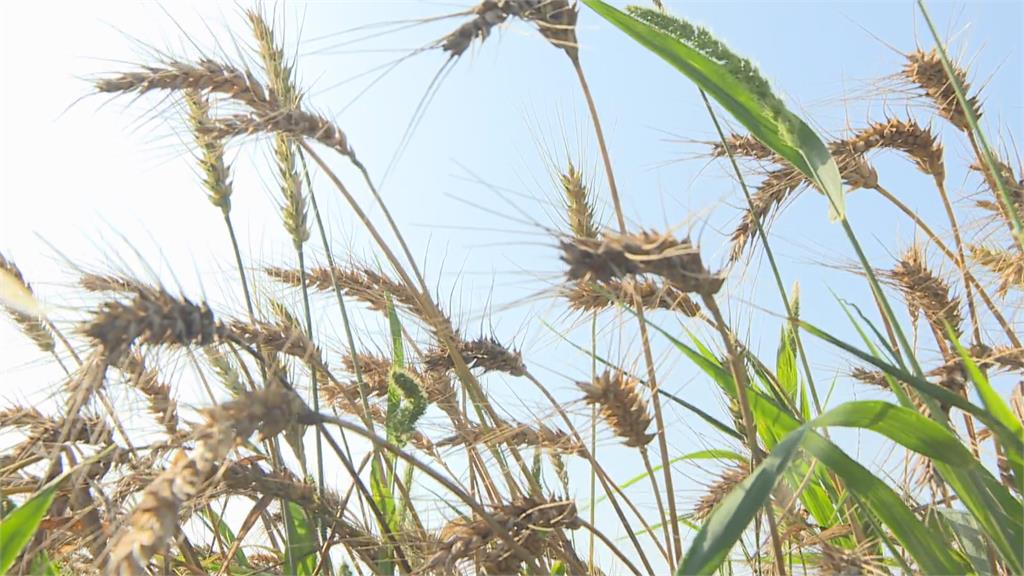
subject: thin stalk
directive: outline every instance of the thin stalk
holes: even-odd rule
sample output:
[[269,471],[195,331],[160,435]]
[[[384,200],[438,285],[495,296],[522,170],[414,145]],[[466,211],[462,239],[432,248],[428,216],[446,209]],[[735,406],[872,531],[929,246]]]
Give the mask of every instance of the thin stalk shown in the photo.
[[[658,439],[666,490],[669,495],[668,500],[669,516],[665,516],[658,494],[661,523],[671,525],[673,545],[669,545],[669,553],[674,563],[681,558],[682,547],[672,474],[672,469],[667,444],[667,435],[661,409],[661,401],[647,329],[643,314],[642,303],[637,302],[638,323],[648,376],[648,384],[651,389],[651,399],[654,411]],[[569,55],[571,61],[584,95],[595,131],[620,233],[626,234],[627,229],[612,165],[599,115],[583,69],[578,56]]]
[[[723,316],[714,297],[709,294],[702,294],[702,300],[705,306],[712,315],[726,349],[727,354],[742,418],[747,443],[751,456],[753,469],[762,461],[763,455],[757,442],[757,432],[751,409],[747,392],[749,385],[746,370],[742,363],[732,332],[728,330]],[[780,540],[773,516],[769,509],[768,514],[769,526],[777,574],[786,575],[784,559]]]
[[[481,391],[479,384],[470,372],[456,346],[451,328],[431,298],[426,285],[398,228],[364,167],[356,161],[352,161],[359,169],[396,235],[419,281],[422,290],[415,285],[396,256],[364,211],[335,173],[308,143],[300,140],[299,145],[315,162],[321,168],[345,199],[374,240],[401,279],[414,293],[420,302],[425,321],[433,327],[442,345],[448,350],[453,361],[455,371],[467,390],[480,417],[481,425],[486,426],[486,420],[481,412],[486,409],[493,422],[501,421]],[[518,493],[519,489],[499,451],[492,449],[493,454],[506,481],[513,495]],[[527,478],[533,478],[518,452],[513,446],[509,446],[510,451],[517,460]]]
[[[648,572],[653,573],[653,570],[635,533],[615,497],[615,493],[622,494],[620,489],[609,478],[594,456],[589,451],[585,450],[581,456],[587,460],[592,470],[596,470],[603,489],[634,546],[637,550],[644,565]],[[569,432],[581,447],[585,445],[578,431],[566,413],[563,407],[540,382],[528,371],[525,376],[545,397],[565,424]],[[668,553],[654,536],[654,532],[647,524],[643,517],[631,502],[625,496],[623,499],[635,514],[647,533],[651,535],[652,540],[667,561],[671,561]]]
[[613,203],[617,221],[620,231],[625,232],[626,226],[617,187],[600,120],[588,83],[578,57],[570,57],[586,101],[594,127],[608,182],[610,193]]
[[[300,245],[297,250],[299,268],[307,335],[311,341],[314,339],[304,257],[304,251]],[[322,434],[318,428],[315,435],[317,464],[318,493],[322,499],[326,494],[324,465],[323,460],[323,453]],[[319,413],[320,409],[317,368],[311,361],[310,368],[312,399],[313,410]],[[326,537],[326,526],[319,520],[318,522],[322,540]]]
[[[592,313],[591,332],[592,349],[591,360],[591,382],[597,379],[597,362],[596,358],[597,350],[597,312]],[[596,469],[591,466],[590,475],[590,503],[589,518],[590,524],[594,526],[596,515]],[[591,442],[590,451],[593,458],[597,458],[597,424],[598,416],[596,404],[591,407]],[[595,533],[591,531],[589,540],[588,565],[591,575],[596,574],[594,561],[595,549]]]
[[[970,135],[977,151],[980,147],[981,158],[997,186],[1010,218],[1014,236],[1020,248],[1024,251],[1024,229],[1014,203],[985,136],[974,113],[973,107],[969,105],[963,87],[952,66],[940,36],[932,20],[923,0],[918,0],[917,4],[936,43],[939,55],[948,79],[955,92],[958,102],[965,114],[968,124],[971,128]],[[978,139],[975,144],[972,139]]]
[[802,343],[802,339],[793,312],[791,303],[766,232],[754,206],[752,197],[738,164],[712,106],[704,91],[699,89],[700,94],[714,125],[747,201],[748,206],[754,218],[755,225],[758,236],[761,241],[786,312],[787,318],[793,330],[803,371],[809,387],[816,412],[821,415],[822,407],[817,392],[809,362]]

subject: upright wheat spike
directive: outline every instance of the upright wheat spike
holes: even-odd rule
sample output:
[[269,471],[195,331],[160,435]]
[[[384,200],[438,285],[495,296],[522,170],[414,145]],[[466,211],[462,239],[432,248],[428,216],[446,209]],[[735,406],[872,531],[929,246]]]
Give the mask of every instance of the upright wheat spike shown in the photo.
[[197,159],[203,175],[203,184],[207,191],[210,202],[219,209],[225,216],[230,212],[232,188],[229,168],[224,161],[224,145],[222,139],[209,135],[205,131],[211,122],[209,101],[204,93],[190,88],[184,92],[188,113],[189,124],[199,151]]
[[617,435],[624,440],[625,445],[632,447],[643,447],[650,443],[656,434],[647,432],[652,420],[647,408],[647,404],[637,389],[638,381],[623,372],[606,371],[592,382],[576,382],[583,394],[586,403],[598,406],[602,417]]
[[[25,335],[29,337],[41,351],[51,353],[55,352],[55,342],[53,333],[43,319],[13,308],[4,304],[4,308],[11,319],[15,322]],[[0,254],[0,269],[8,272],[14,281],[18,282],[27,293],[32,294],[32,289],[30,284],[26,282],[20,270],[15,263]]]
[[693,518],[698,521],[702,521],[707,518],[719,503],[740,483],[748,477],[750,469],[748,463],[744,461],[736,464],[728,468],[709,486],[707,491],[699,500],[693,511]]
[[563,194],[569,227],[573,235],[578,238],[597,239],[599,232],[596,222],[594,203],[583,175],[570,161],[565,172],[558,175]]
[[113,538],[106,574],[121,576],[141,576],[147,573],[146,568],[153,556],[163,551],[178,529],[178,515],[183,505],[198,494],[201,486],[216,469],[234,446],[259,430],[261,438],[272,437],[294,422],[313,423],[312,415],[294,392],[280,384],[274,384],[247,396],[209,409],[205,412],[206,422],[196,429],[196,445],[190,456],[180,451],[170,467],[156,478],[144,491],[139,503],[132,512],[126,525]]

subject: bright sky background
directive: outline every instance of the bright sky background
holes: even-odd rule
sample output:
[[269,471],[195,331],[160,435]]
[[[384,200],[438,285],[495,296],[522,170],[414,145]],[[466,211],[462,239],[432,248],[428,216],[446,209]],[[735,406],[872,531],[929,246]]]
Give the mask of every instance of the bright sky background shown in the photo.
[[[90,95],[89,78],[154,61],[156,50],[193,60],[199,52],[237,62],[238,46],[250,45],[241,12],[248,2],[22,2],[2,3],[0,203],[0,252],[15,260],[60,320],[76,318],[71,307],[82,303],[66,261],[97,272],[123,268],[213,302],[215,310],[241,315],[234,264],[219,212],[204,198],[177,105],[152,94],[135,101]],[[523,349],[528,364],[566,401],[574,398],[572,379],[589,375],[589,362],[545,328],[541,319],[567,330],[578,324],[547,298],[562,273],[555,240],[540,227],[561,226],[558,196],[548,169],[572,154],[592,178],[608,225],[614,222],[584,103],[568,61],[528,26],[515,21],[470,51],[447,78],[382,192],[443,301],[457,312],[468,334],[490,333]],[[694,86],[668,66],[583,7],[578,31],[582,57],[603,121],[630,225],[693,234],[711,266],[724,261],[742,197],[723,164],[709,163],[693,140],[713,140],[713,129]],[[846,126],[913,112],[883,78],[900,70],[903,52],[932,43],[911,2],[665,2],[674,13],[708,26],[737,52],[753,58],[782,94],[824,134],[836,136]],[[445,57],[437,50],[413,57],[348,106],[372,75],[343,82],[454,29],[457,19],[362,40],[379,29],[338,34],[355,26],[451,13],[463,4],[394,1],[281,3],[271,7],[297,64],[309,105],[338,121],[375,178],[383,174],[419,100]],[[929,3],[934,17],[982,92],[989,138],[1013,149],[1009,134],[1022,134],[1022,3],[1014,2]],[[854,276],[822,266],[854,261],[838,227],[827,223],[825,199],[806,193],[771,228],[787,283],[800,280],[804,310],[842,335],[853,336],[830,291],[870,309],[865,284]],[[228,149],[236,169],[233,217],[248,264],[295,264],[294,253],[280,222],[266,143],[249,140]],[[60,384],[60,374],[8,323],[0,325],[0,397],[2,401],[39,399]],[[734,299],[729,311],[751,347],[772,358],[779,326],[771,316],[752,320],[748,303],[781,310],[766,264],[758,258],[747,268],[733,270],[727,290]],[[875,196],[862,191],[848,197],[850,219],[877,264],[886,265],[916,237],[912,224]],[[875,161],[882,183],[940,229],[945,221],[931,182],[894,154]],[[336,252],[372,258],[369,240],[325,179],[315,185]],[[658,346],[664,386],[719,414],[721,405],[709,382],[662,344]],[[946,149],[949,191],[958,198],[978,191],[978,179],[964,174],[970,151],[959,135],[938,124]],[[493,389],[521,419],[528,404],[543,418],[547,409],[517,381]],[[334,355],[342,341],[331,299],[323,298],[315,320]],[[685,437],[677,451],[701,449],[690,415],[670,407],[667,418]],[[602,353],[616,359],[634,358],[640,349],[628,338],[605,338]],[[825,384],[849,367],[828,352],[811,359]],[[383,324],[370,315],[357,322],[367,345],[384,347]],[[366,202],[368,196],[342,162],[333,162]],[[844,380],[836,387],[836,399],[852,398],[855,390]],[[324,262],[316,234],[308,245],[314,261]],[[586,343],[586,325],[569,333],[576,342]],[[680,491],[690,498],[701,488],[689,481]],[[675,320],[662,318],[667,328],[679,330]]]

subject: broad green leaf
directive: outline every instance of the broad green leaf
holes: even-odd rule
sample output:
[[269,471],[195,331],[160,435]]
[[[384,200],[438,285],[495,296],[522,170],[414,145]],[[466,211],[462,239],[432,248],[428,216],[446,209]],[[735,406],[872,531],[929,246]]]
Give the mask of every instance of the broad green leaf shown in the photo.
[[285,565],[291,568],[296,576],[313,576],[317,563],[318,546],[314,523],[310,521],[302,507],[292,502],[288,502],[291,522],[287,526],[289,547],[285,553]]
[[933,459],[957,466],[968,466],[974,462],[974,458],[958,439],[941,425],[913,410],[882,401],[856,401],[843,404],[825,413],[814,421],[816,426],[825,427],[829,426],[850,427],[868,429],[884,435],[909,449]]
[[789,111],[757,69],[750,61],[735,54],[706,30],[657,10],[631,7],[628,15],[600,0],[582,0],[593,10],[670,64],[689,78],[731,114],[759,140],[789,162],[812,182],[828,197],[835,215],[841,218],[845,213],[841,180],[838,168],[827,146],[804,121]]
[[[845,487],[881,520],[926,573],[937,574],[963,574],[964,568],[951,552],[947,544],[924,526],[893,489],[826,439],[815,432],[811,432],[804,438],[804,448],[839,477]],[[860,409],[848,410],[842,405],[823,414],[806,426],[818,427],[823,422],[830,426],[854,425],[865,421]],[[768,399],[760,395],[753,395],[751,399],[752,407],[757,404],[759,412],[770,413],[781,425],[797,430],[799,423]],[[893,431],[880,425],[883,430]]]
[[949,508],[939,507],[935,509],[939,512],[938,517],[943,519],[950,529],[954,531],[962,549],[977,573],[986,574],[992,570],[989,562],[985,535],[978,523],[970,514],[961,510],[956,510]]
[[1024,444],[1024,437],[1017,437],[991,413],[977,406],[953,392],[915,376],[903,369],[892,365],[871,354],[866,353],[813,325],[801,320],[800,327],[814,336],[850,353],[882,370],[894,378],[905,383],[918,392],[928,395],[937,401],[960,409],[974,416],[999,435],[1008,448],[1019,452]]

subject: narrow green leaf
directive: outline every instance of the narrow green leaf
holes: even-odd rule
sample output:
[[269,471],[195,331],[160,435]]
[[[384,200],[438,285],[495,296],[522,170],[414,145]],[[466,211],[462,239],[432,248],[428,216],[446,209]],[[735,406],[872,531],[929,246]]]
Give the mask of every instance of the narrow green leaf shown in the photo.
[[309,520],[304,509],[295,503],[289,502],[290,522],[287,526],[288,540],[290,545],[285,553],[285,565],[290,567],[296,576],[313,576],[316,567],[318,549],[314,523]]
[[25,546],[30,542],[43,518],[49,509],[54,499],[57,489],[61,482],[68,477],[69,473],[65,473],[47,485],[27,501],[0,520],[0,574],[6,574],[13,564]]
[[718,569],[755,515],[769,500],[773,490],[799,449],[805,435],[810,429],[804,425],[786,437],[745,480],[738,485],[716,506],[699,531],[676,572],[677,576],[696,574],[711,574]]
[[789,111],[757,69],[750,61],[735,54],[706,30],[660,11],[630,6],[628,15],[600,0],[582,0],[593,10],[684,74],[715,100],[762,142],[798,169],[828,197],[835,216],[844,217],[845,209],[839,170],[826,145],[804,121]]
[[[233,531],[223,518],[209,507],[200,510],[200,516],[206,520],[210,528],[218,533],[226,546],[230,547],[236,539]],[[233,561],[239,566],[248,569],[252,568],[240,546],[233,556]]]

